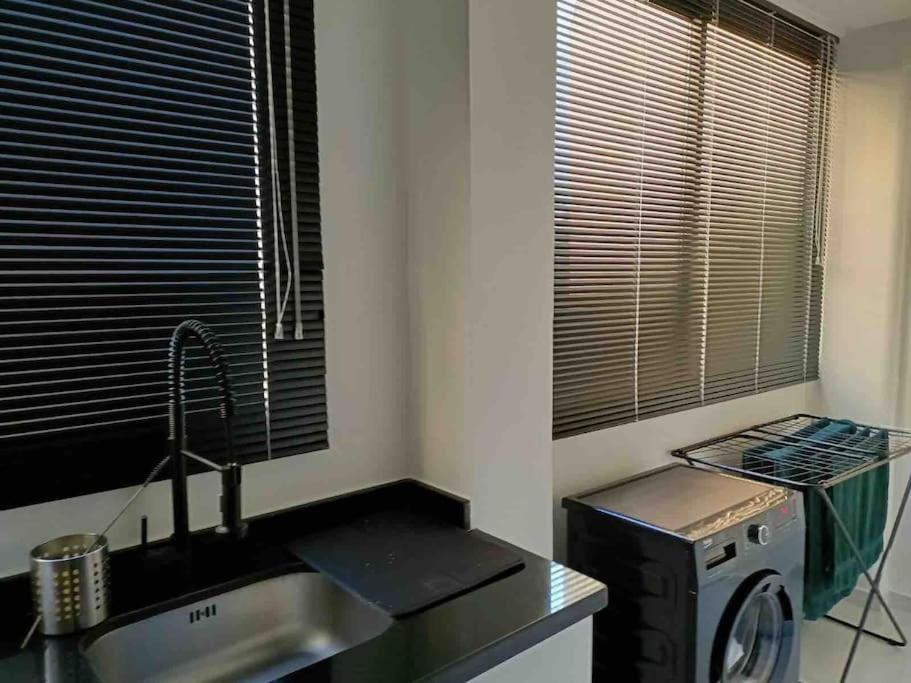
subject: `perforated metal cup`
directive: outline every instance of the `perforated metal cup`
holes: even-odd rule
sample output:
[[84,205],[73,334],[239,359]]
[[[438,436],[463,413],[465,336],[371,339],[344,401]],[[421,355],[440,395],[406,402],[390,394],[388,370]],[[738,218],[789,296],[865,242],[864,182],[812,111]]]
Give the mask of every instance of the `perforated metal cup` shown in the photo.
[[106,538],[91,534],[78,534],[56,538],[33,548],[30,554],[30,566],[33,600],[36,613],[41,615],[40,630],[44,635],[62,635],[87,629],[104,621],[108,617],[110,600],[109,589],[108,547]]

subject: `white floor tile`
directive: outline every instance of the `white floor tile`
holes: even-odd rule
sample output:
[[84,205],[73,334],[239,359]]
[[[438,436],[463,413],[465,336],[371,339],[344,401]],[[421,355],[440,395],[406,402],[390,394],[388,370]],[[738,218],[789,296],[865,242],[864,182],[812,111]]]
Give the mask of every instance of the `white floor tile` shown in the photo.
[[[823,619],[804,623],[801,668],[801,683],[839,683],[855,631],[830,621]],[[869,682],[898,683],[911,680],[911,647],[895,647],[874,638],[863,635],[848,679],[850,683],[865,683]],[[884,612],[877,606],[871,612],[868,628],[891,637],[896,636]],[[860,619],[861,606],[851,597],[833,610],[834,615],[856,623]],[[911,633],[911,612],[892,602],[890,606],[907,634]]]

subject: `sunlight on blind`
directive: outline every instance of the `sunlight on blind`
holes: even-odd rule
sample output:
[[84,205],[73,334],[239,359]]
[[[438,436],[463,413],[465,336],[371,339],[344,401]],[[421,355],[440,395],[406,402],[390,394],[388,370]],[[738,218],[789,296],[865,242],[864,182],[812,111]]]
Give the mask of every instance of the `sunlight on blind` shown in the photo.
[[811,127],[813,66],[716,26],[710,26],[706,74],[706,168],[700,187],[700,239],[708,256],[704,273],[706,289],[705,400],[714,400],[804,380],[804,339],[806,324],[812,231],[807,223],[807,197],[812,196],[808,149]]
[[[713,3],[629,0],[562,0],[558,2],[555,172],[554,434],[561,437],[802,381],[815,376],[821,279],[814,240],[820,160],[821,92],[829,73],[828,65],[806,57],[808,38],[790,28],[781,40],[787,49],[775,48],[775,20],[766,13],[745,20],[740,2],[730,11]],[[813,35],[809,50],[818,49]]]

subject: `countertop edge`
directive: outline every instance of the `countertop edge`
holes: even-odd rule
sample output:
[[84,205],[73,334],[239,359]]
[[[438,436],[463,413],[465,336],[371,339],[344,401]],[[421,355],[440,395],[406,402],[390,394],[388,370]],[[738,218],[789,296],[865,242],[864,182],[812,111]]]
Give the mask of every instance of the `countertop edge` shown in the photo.
[[482,674],[556,635],[598,612],[607,605],[607,587],[601,584],[601,589],[582,598],[558,612],[492,643],[488,647],[460,660],[454,662],[441,671],[417,680],[421,683],[462,683]]
[[495,641],[483,648],[452,662],[444,668],[417,680],[423,683],[461,683],[477,676],[514,657],[585,619],[606,607],[608,602],[608,589],[605,584],[555,561],[544,558],[478,529],[479,534],[487,540],[511,549],[521,555],[526,563],[549,562],[552,573],[566,578],[568,598],[566,606]]

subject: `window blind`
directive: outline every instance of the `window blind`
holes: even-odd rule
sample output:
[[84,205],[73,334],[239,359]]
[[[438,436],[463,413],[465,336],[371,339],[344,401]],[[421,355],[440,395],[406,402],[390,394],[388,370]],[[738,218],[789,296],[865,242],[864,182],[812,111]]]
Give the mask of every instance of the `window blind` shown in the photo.
[[[236,455],[245,462],[270,457],[270,413],[280,403],[281,420],[298,419],[295,435],[311,430],[310,412],[293,403],[294,388],[310,373],[310,359],[294,356],[298,349],[273,346],[265,332],[265,258],[259,181],[258,110],[261,105],[254,77],[253,43],[260,11],[248,0],[126,0],[116,3],[93,0],[11,0],[0,4],[0,130],[0,400],[0,508],[137,483],[163,455],[165,442],[167,341],[180,321],[196,317],[215,330],[227,351],[240,407],[236,421]],[[210,372],[198,350],[190,350],[187,377],[190,439],[194,449],[217,458],[224,445]],[[319,439],[294,440],[295,453],[320,444]],[[309,60],[299,61],[313,83],[312,21]],[[315,127],[315,105],[307,111]]]
[[812,379],[818,375],[829,95],[835,50],[831,39],[744,1],[562,0],[558,1],[555,174],[554,436],[562,437]]

